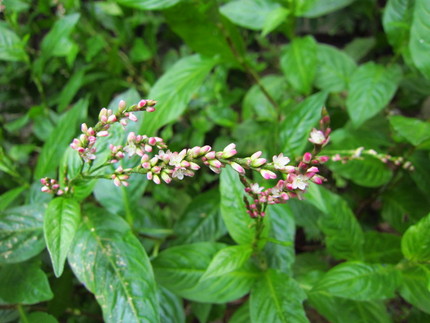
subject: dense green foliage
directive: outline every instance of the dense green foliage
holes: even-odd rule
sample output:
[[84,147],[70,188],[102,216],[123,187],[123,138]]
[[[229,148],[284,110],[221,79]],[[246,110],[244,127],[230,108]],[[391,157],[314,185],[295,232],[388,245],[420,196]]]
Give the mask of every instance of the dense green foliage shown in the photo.
[[[0,322],[220,322],[430,322],[430,123],[430,1],[426,0],[208,0],[111,0],[107,1],[49,0],[2,0],[0,8]],[[130,177],[128,186],[115,186],[107,179],[74,180],[73,191],[59,197],[41,192],[40,177],[58,178],[61,183],[79,176],[83,162],[69,145],[79,133],[81,123],[96,124],[101,107],[116,110],[121,99],[131,106],[143,98],[158,100],[157,112],[138,115],[139,121],[111,131],[110,140],[116,144],[123,143],[129,131],[160,137],[174,150],[209,144],[218,152],[234,141],[242,158],[260,150],[268,160],[281,152],[294,162],[313,147],[307,140],[310,132],[319,123],[322,106],[326,106],[331,118],[331,140],[321,153],[333,158],[320,171],[327,180],[323,185],[311,185],[301,201],[293,198],[285,204],[269,205],[265,218],[251,219],[246,212],[243,186],[233,169],[225,167],[219,176],[204,168],[193,177],[157,185],[137,173]],[[277,183],[248,172],[252,180],[267,188]],[[99,152],[109,154],[106,144]]]

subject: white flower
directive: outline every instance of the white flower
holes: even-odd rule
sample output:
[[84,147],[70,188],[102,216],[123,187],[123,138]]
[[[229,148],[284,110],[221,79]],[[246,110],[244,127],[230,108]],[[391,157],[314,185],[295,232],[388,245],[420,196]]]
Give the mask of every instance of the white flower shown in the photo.
[[[175,152],[170,154],[170,158],[169,165],[171,166],[180,167],[180,165],[182,161],[186,154],[186,148],[179,153]],[[182,179],[181,177],[180,179]]]
[[275,168],[278,169],[283,169],[290,161],[290,159],[289,158],[285,156],[284,158],[283,153],[281,153],[277,156],[273,156],[273,163]]
[[309,141],[317,145],[321,145],[325,143],[327,139],[323,132],[314,128],[311,132],[310,135]]
[[252,193],[256,194],[260,194],[263,191],[264,187],[260,187],[257,183],[255,183],[251,185],[250,188],[252,192]]
[[176,167],[174,171],[173,172],[172,177],[174,178],[178,178],[176,179],[182,180],[184,177],[186,169],[183,167]]
[[292,183],[292,188],[295,189],[305,190],[307,188],[309,179],[307,176],[299,174],[300,175],[295,176]]

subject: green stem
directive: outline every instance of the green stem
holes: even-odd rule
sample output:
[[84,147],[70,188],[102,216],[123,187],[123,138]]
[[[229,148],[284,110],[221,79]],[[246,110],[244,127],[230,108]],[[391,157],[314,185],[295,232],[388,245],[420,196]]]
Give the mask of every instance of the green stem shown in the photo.
[[17,309],[19,313],[20,318],[22,322],[23,323],[29,323],[29,321],[25,312],[21,304],[18,304],[17,307]]

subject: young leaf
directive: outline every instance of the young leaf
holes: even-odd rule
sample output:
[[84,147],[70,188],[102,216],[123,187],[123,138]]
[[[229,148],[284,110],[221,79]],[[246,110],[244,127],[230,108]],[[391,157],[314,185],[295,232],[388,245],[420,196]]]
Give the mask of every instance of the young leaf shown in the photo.
[[426,313],[430,314],[430,291],[428,287],[429,280],[428,273],[430,271],[430,267],[427,265],[416,265],[402,270],[402,283],[399,290],[401,296],[409,303],[413,305],[422,311]]
[[24,48],[24,44],[14,32],[10,30],[4,25],[0,24],[0,60],[11,61],[27,61],[28,57],[26,53]]
[[401,79],[402,74],[399,66],[395,65],[387,67],[370,62],[362,65],[356,69],[351,78],[349,85],[349,94],[346,102],[347,110],[353,124],[356,128],[360,127],[363,123],[378,113],[389,103],[395,92]]
[[145,251],[138,239],[134,236],[126,222],[121,217],[110,214],[100,209],[90,208],[84,214],[83,220],[78,230],[68,257],[70,266],[77,277],[95,296],[103,312],[103,317],[106,322],[159,322],[159,313],[158,296],[151,266]]
[[417,262],[426,262],[430,260],[430,234],[429,236],[430,228],[430,213],[427,216],[420,220],[417,224],[410,226],[404,234],[402,238],[401,245],[402,251],[406,259]]
[[317,62],[317,44],[314,38],[310,36],[307,36],[302,38],[294,38],[291,43],[286,48],[281,57],[281,67],[287,80],[292,86],[296,90],[303,94],[311,94],[312,86],[316,74]]
[[142,10],[159,10],[168,8],[173,6],[182,0],[114,0],[121,5],[125,6]]
[[428,23],[430,8],[430,2],[426,0],[416,0],[413,13],[413,17],[410,35],[409,47],[412,59],[414,63],[418,68],[423,75],[428,79],[430,79],[430,58],[428,54],[430,50],[430,26]]
[[38,261],[31,260],[31,261],[5,265],[0,267],[0,304],[34,304],[49,300],[54,296],[49,285],[48,279],[44,272],[40,269],[40,265]]
[[45,248],[45,244],[43,234],[43,214],[46,208],[42,205],[32,204],[8,210],[0,214],[0,263],[14,263],[26,260],[40,253]]
[[308,322],[302,303],[306,296],[298,283],[292,279],[289,275],[269,269],[261,277],[256,283],[252,290],[250,300],[250,306],[251,322],[259,323],[260,322]]
[[80,222],[80,204],[73,199],[63,197],[59,197],[52,200],[49,204],[45,214],[43,227],[46,244],[50,255],[55,275],[58,277],[62,274],[64,267],[64,263],[72,243]]
[[394,297],[394,293],[399,283],[400,275],[392,266],[384,266],[377,264],[367,264],[359,262],[346,262],[336,266],[326,273],[313,289],[316,292],[324,292],[336,296],[353,300],[363,301],[370,300],[380,300]]
[[415,146],[419,146],[422,143],[430,138],[430,122],[425,122],[415,118],[409,118],[401,116],[391,116],[389,119],[390,122],[395,131],[397,132],[409,142]]
[[201,278],[202,281],[211,278],[221,276],[236,270],[242,267],[248,260],[252,254],[253,250],[251,245],[238,245],[224,248],[217,252],[212,260],[209,265],[206,271]]
[[382,20],[385,33],[390,44],[397,52],[401,52],[407,49],[409,38],[410,32],[410,28],[412,21],[412,17],[413,7],[414,1],[408,0],[389,0],[386,5],[384,11],[383,20]]

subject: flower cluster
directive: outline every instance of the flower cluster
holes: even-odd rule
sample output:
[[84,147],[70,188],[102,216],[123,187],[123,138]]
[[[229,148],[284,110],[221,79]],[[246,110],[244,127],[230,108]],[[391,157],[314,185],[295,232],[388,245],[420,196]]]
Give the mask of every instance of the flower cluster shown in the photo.
[[64,194],[64,190],[60,189],[60,186],[56,180],[45,177],[45,178],[40,179],[40,181],[42,185],[41,191],[47,193],[55,194],[58,195],[62,195]]

